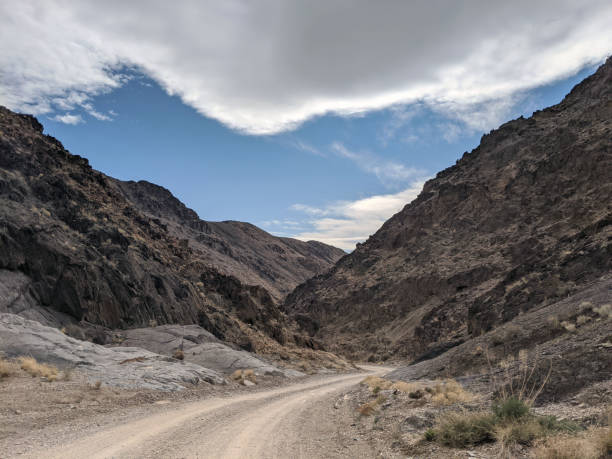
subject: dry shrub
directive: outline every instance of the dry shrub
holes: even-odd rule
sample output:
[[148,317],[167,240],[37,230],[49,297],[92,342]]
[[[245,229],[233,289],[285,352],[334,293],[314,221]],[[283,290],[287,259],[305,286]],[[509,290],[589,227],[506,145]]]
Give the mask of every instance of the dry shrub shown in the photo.
[[495,415],[485,412],[453,412],[446,415],[441,418],[435,430],[430,432],[430,436],[443,445],[458,448],[463,448],[496,441],[496,419]]
[[525,446],[531,446],[534,442],[536,440],[546,435],[547,431],[538,420],[534,418],[524,422],[512,422],[500,425],[495,430],[495,439],[504,446],[512,444],[519,444]]
[[540,446],[535,451],[534,457],[538,459],[603,459],[612,455],[612,430],[608,429],[593,429],[589,431],[584,435],[578,437],[566,435],[550,437]]
[[368,386],[369,390],[372,392],[380,390],[386,390],[390,389],[393,383],[391,381],[375,376],[368,376],[360,383]]
[[596,308],[593,308],[593,311],[597,313],[600,316],[605,319],[612,319],[612,304],[605,304],[601,306]]
[[463,389],[463,388],[458,382],[453,379],[447,379],[436,384],[432,389],[432,402],[437,405],[450,405],[456,403],[470,402],[473,398],[473,395]]
[[409,393],[421,389],[421,385],[414,383],[409,383],[402,381],[393,381],[385,379],[380,377],[374,376],[368,376],[360,383],[368,386],[369,390],[374,393],[377,393],[381,390],[396,390],[403,393]]
[[378,406],[385,402],[388,399],[383,395],[379,395],[376,399],[369,402],[363,404],[358,407],[358,410],[361,416],[369,416],[373,414],[377,410]]
[[181,349],[176,349],[173,354],[173,357],[178,360],[184,360],[185,356],[184,351]]
[[31,357],[22,357],[17,358],[21,368],[33,377],[44,377],[50,381],[54,381],[58,378],[59,370],[54,366],[44,364],[37,362],[35,358]]
[[99,380],[89,387],[93,390],[100,390],[102,386],[102,382]]
[[537,353],[534,359],[530,361],[527,349],[520,350],[516,358],[512,354],[498,363],[501,373],[494,366],[491,358],[487,350],[486,355],[489,368],[489,373],[492,377],[493,392],[497,395],[499,400],[505,400],[514,399],[526,403],[530,408],[544,388],[548,381],[552,370],[552,361],[550,361],[548,371],[540,378],[537,372],[539,365]]
[[583,325],[589,321],[590,319],[590,317],[585,315],[579,315],[576,319],[576,324],[579,326]]
[[234,371],[230,377],[233,380],[238,382],[242,384],[247,380],[253,383],[257,383],[256,376],[252,369],[246,369],[244,370],[240,369],[235,371]]
[[561,321],[561,326],[568,332],[575,332],[576,328],[575,324],[572,323],[568,321],[563,321],[562,323]]
[[0,358],[0,379],[8,377],[13,376],[19,372],[19,365],[12,361],[7,360],[1,357]]

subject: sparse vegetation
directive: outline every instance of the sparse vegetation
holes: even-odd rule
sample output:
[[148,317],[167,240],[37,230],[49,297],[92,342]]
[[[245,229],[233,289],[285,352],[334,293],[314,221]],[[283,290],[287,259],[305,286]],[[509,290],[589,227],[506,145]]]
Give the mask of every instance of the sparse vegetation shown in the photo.
[[252,369],[240,369],[235,371],[234,371],[230,377],[231,379],[240,383],[241,384],[245,385],[245,380],[255,384],[257,383],[256,375]]
[[31,357],[22,357],[24,356],[18,358],[18,362],[21,369],[25,371],[33,377],[43,377],[52,382],[57,379],[59,374],[59,370],[55,366],[44,364],[37,362],[35,358]]
[[601,318],[608,319],[612,319],[612,304],[605,304],[599,307],[593,308],[593,311],[598,314]]
[[369,389],[372,393],[377,394],[382,390],[396,390],[403,393],[410,393],[421,389],[422,385],[414,383],[409,383],[402,381],[393,381],[375,376],[368,376],[360,383],[368,386]]
[[375,400],[365,403],[359,406],[358,410],[361,416],[369,416],[375,413],[377,408],[388,399],[383,395],[379,395]]
[[485,443],[496,441],[496,425],[497,419],[494,414],[483,412],[465,412],[456,412],[448,414],[442,418],[435,429],[430,430],[428,436],[443,445],[456,448],[473,446]]
[[473,395],[463,389],[463,388],[458,382],[453,379],[448,379],[440,382],[433,387],[432,398],[432,403],[439,405],[450,405],[456,403],[462,403],[471,401],[473,399]]
[[0,358],[0,379],[1,379],[16,375],[19,371],[19,365],[12,361],[7,360],[1,357]]
[[173,354],[173,357],[178,360],[184,360],[185,356],[184,351],[181,349],[176,349]]
[[535,450],[534,457],[538,459],[604,459],[612,456],[612,430],[608,428],[606,429],[592,429],[580,436],[556,435],[549,438]]

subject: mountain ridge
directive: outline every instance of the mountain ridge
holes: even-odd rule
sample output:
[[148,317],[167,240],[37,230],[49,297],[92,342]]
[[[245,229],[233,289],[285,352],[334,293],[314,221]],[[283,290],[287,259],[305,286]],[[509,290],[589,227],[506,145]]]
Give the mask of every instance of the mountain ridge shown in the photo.
[[377,360],[395,356],[411,359],[438,353],[485,332],[533,308],[564,297],[611,270],[610,224],[612,220],[612,153],[610,120],[612,116],[612,59],[608,59],[595,73],[576,86],[560,104],[535,112],[528,120],[522,117],[506,123],[482,137],[480,145],[426,183],[418,197],[384,223],[378,231],[326,273],[308,280],[288,296],[283,307],[313,336],[324,341],[332,350],[354,358]]

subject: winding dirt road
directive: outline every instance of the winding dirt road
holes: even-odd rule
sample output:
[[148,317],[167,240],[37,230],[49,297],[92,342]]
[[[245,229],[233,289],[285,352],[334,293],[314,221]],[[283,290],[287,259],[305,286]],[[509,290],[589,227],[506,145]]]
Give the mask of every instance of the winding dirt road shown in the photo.
[[[341,441],[329,432],[330,426],[326,424],[326,416],[333,407],[333,399],[365,377],[364,373],[326,376],[305,383],[226,398],[215,398],[189,403],[163,413],[150,415],[110,428],[105,429],[66,445],[44,452],[44,457],[65,458],[124,458],[146,457],[191,458],[323,458],[343,456]],[[373,367],[362,367],[369,374],[384,374],[391,368]]]

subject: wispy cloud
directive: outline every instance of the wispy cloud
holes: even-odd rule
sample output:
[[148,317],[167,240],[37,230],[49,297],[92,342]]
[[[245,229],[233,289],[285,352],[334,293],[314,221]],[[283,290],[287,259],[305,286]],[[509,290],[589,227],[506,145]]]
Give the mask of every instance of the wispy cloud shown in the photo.
[[51,118],[52,120],[71,125],[76,125],[84,122],[81,116],[82,115],[75,115],[68,113],[67,113],[63,115],[57,115]]
[[311,230],[293,234],[293,237],[303,240],[316,240],[336,246],[346,250],[352,250],[358,242],[363,242],[370,235],[377,231],[386,220],[399,211],[407,204],[417,197],[425,181],[413,182],[408,188],[397,193],[391,194],[377,195],[353,201],[339,201],[320,208],[301,204],[294,204],[291,209],[304,213],[312,218],[307,222],[313,226]]
[[334,142],[331,146],[331,150],[340,156],[348,159],[354,162],[359,168],[368,173],[374,174],[385,185],[392,186],[405,183],[409,180],[413,180],[418,177],[424,175],[425,171],[417,168],[406,166],[397,162],[389,161],[370,153],[364,152],[356,152],[348,149],[340,142]]

